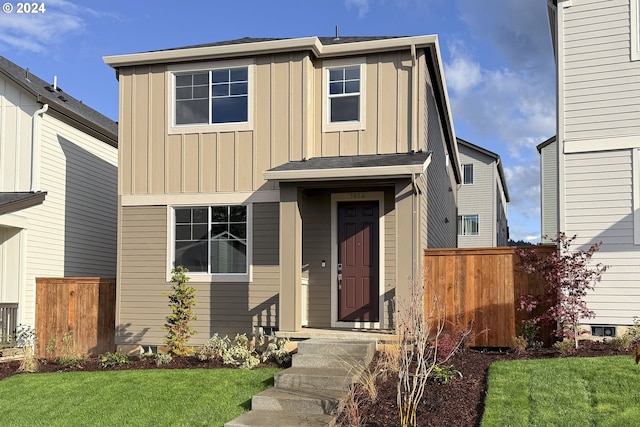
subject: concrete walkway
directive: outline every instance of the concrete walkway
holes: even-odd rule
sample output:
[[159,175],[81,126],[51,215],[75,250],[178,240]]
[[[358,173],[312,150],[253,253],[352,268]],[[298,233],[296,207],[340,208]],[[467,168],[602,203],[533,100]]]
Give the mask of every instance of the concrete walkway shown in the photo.
[[333,339],[318,339],[314,338],[298,343],[298,353],[293,356],[291,368],[278,372],[274,377],[274,387],[252,397],[252,410],[225,424],[225,427],[320,427],[334,426],[336,421],[336,413],[340,400],[347,395],[351,386],[357,381],[374,356],[376,349],[376,341]]

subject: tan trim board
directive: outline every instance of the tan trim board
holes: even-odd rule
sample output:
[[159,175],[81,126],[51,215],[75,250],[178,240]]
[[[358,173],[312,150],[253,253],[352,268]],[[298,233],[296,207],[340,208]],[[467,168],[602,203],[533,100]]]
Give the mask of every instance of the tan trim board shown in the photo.
[[0,225],[24,229],[28,228],[29,222],[27,217],[17,215],[9,213],[9,214],[0,215]]
[[121,195],[121,204],[123,206],[183,205],[218,204],[264,203],[275,202],[279,202],[280,198],[280,194],[279,190],[270,190],[266,191],[242,192],[198,193],[168,194],[132,195]]

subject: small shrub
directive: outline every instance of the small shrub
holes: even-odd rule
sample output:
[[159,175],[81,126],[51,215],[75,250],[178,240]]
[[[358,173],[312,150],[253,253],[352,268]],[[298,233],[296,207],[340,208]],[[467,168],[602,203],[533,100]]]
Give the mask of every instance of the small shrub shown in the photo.
[[633,346],[633,341],[630,336],[624,334],[624,335],[613,337],[607,340],[607,341],[612,347],[618,351],[627,351]]
[[16,346],[19,348],[23,348],[24,355],[18,370],[22,372],[28,372],[30,373],[38,371],[38,362],[34,354],[34,346],[36,338],[36,334],[34,329],[30,326],[21,324],[17,326],[16,335]]
[[173,358],[171,354],[172,353],[157,353],[155,356],[156,361],[156,365],[160,366],[161,365],[169,364],[172,360]]
[[462,373],[454,368],[453,365],[447,366],[435,365],[430,375],[433,378],[437,381],[443,384],[447,384],[451,379],[458,376],[462,379]]
[[129,358],[124,354],[120,352],[110,353],[112,352],[108,352],[100,356],[101,367],[104,368],[115,366],[121,366],[130,363]]
[[225,353],[229,347],[231,343],[228,337],[226,336],[223,338],[216,333],[207,341],[198,354],[198,358],[201,360],[209,360],[218,358],[222,358]]
[[281,366],[288,364],[291,360],[291,353],[286,348],[287,343],[288,345],[289,340],[285,338],[275,337],[270,337],[262,335],[255,338],[255,352],[259,355],[261,360],[263,363],[272,361]]
[[191,279],[185,274],[189,271],[182,266],[176,266],[172,271],[171,281],[175,284],[171,286],[172,292],[162,294],[168,297],[171,310],[171,314],[166,317],[166,322],[163,328],[168,331],[164,341],[169,347],[169,351],[176,355],[188,355],[193,353],[194,349],[186,346],[191,336],[197,333],[190,325],[191,322],[197,319],[192,308],[196,305],[195,291],[195,287],[185,285]]
[[62,367],[67,368],[78,368],[84,366],[85,361],[83,358],[74,356],[62,356],[55,359],[54,363]]
[[518,353],[522,353],[526,351],[528,347],[528,345],[527,341],[524,337],[520,336],[516,336],[518,337],[513,337],[512,340],[511,347]]
[[629,327],[625,333],[625,335],[627,335],[631,338],[632,342],[640,342],[640,319],[637,315],[633,319],[633,325]]
[[557,350],[563,355],[568,355],[575,351],[575,343],[574,339],[570,338],[566,338],[561,341],[559,341],[553,344],[553,347]]
[[51,356],[56,350],[57,344],[57,340],[55,336],[52,336],[47,342],[46,346],[45,347],[45,353],[47,357],[51,357]]
[[526,348],[528,349],[532,348],[535,349],[540,348],[544,345],[542,341],[537,340],[540,328],[537,324],[531,321],[527,320],[523,320],[521,323],[519,328],[520,330],[519,336],[523,337],[526,341]]

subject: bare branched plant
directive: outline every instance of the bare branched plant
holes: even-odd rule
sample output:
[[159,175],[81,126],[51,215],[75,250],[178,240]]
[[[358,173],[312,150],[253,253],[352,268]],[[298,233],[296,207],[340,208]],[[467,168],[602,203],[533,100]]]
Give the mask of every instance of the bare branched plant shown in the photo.
[[[444,328],[444,311],[435,300],[429,316],[425,319],[424,292],[424,287],[422,283],[411,281],[409,288],[410,292],[408,301],[399,301],[399,308],[397,329],[400,339],[401,347],[397,391],[397,402],[399,413],[399,419],[401,427],[416,426],[416,416],[418,404],[422,399],[426,385],[430,375],[437,363],[437,347],[438,339]],[[429,340],[431,335],[435,336],[433,343]]]

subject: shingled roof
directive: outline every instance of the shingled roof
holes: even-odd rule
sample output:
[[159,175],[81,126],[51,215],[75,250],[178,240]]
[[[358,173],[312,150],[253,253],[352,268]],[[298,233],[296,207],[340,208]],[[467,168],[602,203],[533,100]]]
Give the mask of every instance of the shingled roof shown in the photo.
[[[283,40],[288,40],[292,38],[260,38],[244,37],[244,38],[208,43],[170,48],[151,51],[156,52],[171,50],[189,49],[196,48],[237,45],[240,44],[254,43]],[[324,45],[330,45],[361,42],[389,39],[402,37],[404,36],[340,36],[338,37],[318,37],[319,41]]]
[[85,130],[89,130],[97,137],[117,148],[117,123],[68,94],[58,87],[54,89],[53,85],[47,82],[0,55],[0,72],[36,98],[38,102],[49,105],[49,107],[79,125]]

